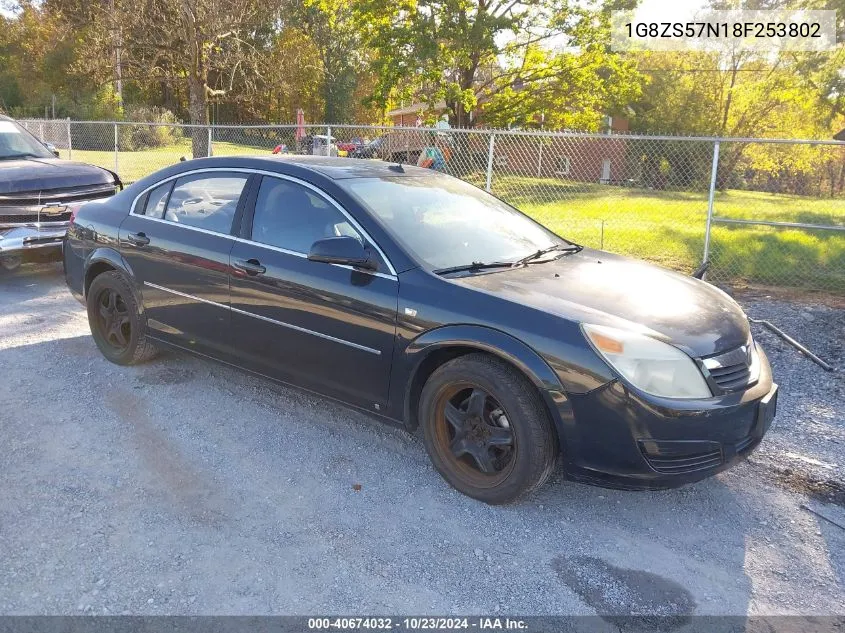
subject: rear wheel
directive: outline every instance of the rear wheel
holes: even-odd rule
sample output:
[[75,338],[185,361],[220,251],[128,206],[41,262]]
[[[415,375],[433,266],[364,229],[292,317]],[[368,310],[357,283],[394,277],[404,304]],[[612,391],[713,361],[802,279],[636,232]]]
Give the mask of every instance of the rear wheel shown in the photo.
[[106,358],[112,362],[122,365],[130,365],[150,359],[155,353],[155,348],[146,335],[146,324],[131,286],[121,274],[115,271],[110,271],[98,275],[91,284],[87,296],[87,308],[89,323],[95,343]]
[[423,429],[426,448],[436,469],[451,485],[464,494],[491,504],[511,503],[543,485],[554,469],[558,452],[558,444],[551,422],[538,393],[524,376],[502,361],[483,354],[469,354],[446,363],[435,371],[424,386],[420,400],[419,415]]
[[5,256],[0,258],[0,269],[11,272],[17,270],[22,264],[22,257],[18,256]]

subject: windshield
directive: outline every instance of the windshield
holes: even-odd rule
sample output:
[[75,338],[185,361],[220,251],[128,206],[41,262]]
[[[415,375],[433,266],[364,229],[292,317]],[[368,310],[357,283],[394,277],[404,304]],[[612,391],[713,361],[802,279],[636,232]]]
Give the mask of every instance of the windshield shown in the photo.
[[392,236],[426,266],[434,270],[472,264],[476,262],[514,262],[539,250],[567,243],[517,210],[491,195],[463,181],[447,176],[426,177],[366,178],[337,181],[377,217]]
[[52,153],[34,137],[23,128],[13,121],[0,120],[0,160],[22,157],[54,158]]

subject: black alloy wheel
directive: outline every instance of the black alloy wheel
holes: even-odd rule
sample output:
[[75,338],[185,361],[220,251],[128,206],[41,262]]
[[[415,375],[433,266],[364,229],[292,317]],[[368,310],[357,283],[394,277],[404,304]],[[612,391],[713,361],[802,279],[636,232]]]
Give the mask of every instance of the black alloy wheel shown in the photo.
[[464,494],[491,504],[509,503],[523,497],[542,485],[554,470],[559,450],[556,433],[539,392],[522,373],[503,361],[483,353],[473,353],[448,361],[433,372],[422,389],[418,413],[427,451],[436,469],[451,485]]
[[89,324],[95,342],[102,353],[109,361],[122,365],[129,365],[144,361],[155,355],[156,349],[146,334],[146,321],[139,307],[139,303],[129,282],[118,271],[110,271],[98,275],[92,282],[87,292],[87,309]]
[[117,289],[111,287],[104,287],[95,299],[98,310],[97,326],[101,337],[119,352],[125,351],[131,339],[131,320],[126,302]]
[[468,383],[454,383],[440,391],[435,411],[435,439],[442,454],[450,456],[454,468],[459,469],[465,477],[479,487],[491,487],[501,482],[509,473],[517,446],[506,414],[496,399],[479,386]]

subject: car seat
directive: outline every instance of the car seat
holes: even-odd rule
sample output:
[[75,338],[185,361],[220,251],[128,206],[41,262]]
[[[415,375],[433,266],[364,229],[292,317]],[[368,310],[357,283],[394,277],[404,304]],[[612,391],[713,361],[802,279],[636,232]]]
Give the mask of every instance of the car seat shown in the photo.
[[335,224],[337,220],[337,213],[333,208],[316,206],[311,196],[303,188],[280,181],[274,184],[263,201],[259,195],[253,226],[253,240],[301,253],[308,253],[313,243],[319,239],[335,235]]

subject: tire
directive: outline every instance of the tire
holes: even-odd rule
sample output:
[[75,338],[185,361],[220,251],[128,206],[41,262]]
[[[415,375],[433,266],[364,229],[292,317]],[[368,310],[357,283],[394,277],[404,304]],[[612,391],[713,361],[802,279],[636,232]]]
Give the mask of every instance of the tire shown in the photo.
[[0,258],[0,271],[11,272],[15,271],[22,266],[23,261],[21,256],[7,256]]
[[92,282],[88,291],[86,301],[89,324],[96,345],[108,360],[119,365],[131,365],[151,359],[157,350],[147,336],[146,322],[139,308],[138,301],[132,287],[122,274],[116,271],[109,271],[98,275]]
[[525,376],[507,364],[489,355],[472,353],[447,362],[434,371],[423,387],[418,410],[427,452],[435,468],[448,483],[463,494],[487,503],[496,505],[514,502],[528,495],[544,484],[554,470],[559,452],[557,437],[539,393]]

